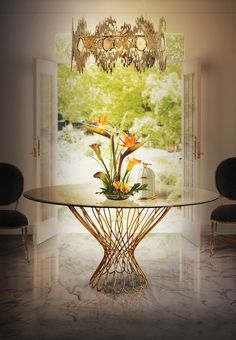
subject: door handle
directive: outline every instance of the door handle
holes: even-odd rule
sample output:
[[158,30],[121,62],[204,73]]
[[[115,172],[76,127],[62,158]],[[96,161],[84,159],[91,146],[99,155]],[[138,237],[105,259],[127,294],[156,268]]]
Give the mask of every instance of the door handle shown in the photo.
[[201,151],[201,145],[200,141],[197,141],[197,136],[195,135],[193,135],[193,156],[195,160],[198,159],[202,158],[201,157],[201,155],[205,154],[202,152]]
[[193,156],[196,161],[197,158],[197,139],[196,135],[193,135]]
[[33,155],[34,158],[37,158],[37,138],[34,138],[33,141],[33,151],[28,154]]
[[202,152],[201,151],[201,143],[199,142],[197,142],[197,158],[200,159],[202,154],[203,155],[205,154]]
[[40,156],[41,152],[40,142],[40,138],[38,137],[36,138],[34,138],[33,141],[33,151],[29,153],[31,154],[29,155],[33,155],[34,158],[36,158]]
[[41,144],[39,136],[37,139],[37,152],[38,158],[41,154]]

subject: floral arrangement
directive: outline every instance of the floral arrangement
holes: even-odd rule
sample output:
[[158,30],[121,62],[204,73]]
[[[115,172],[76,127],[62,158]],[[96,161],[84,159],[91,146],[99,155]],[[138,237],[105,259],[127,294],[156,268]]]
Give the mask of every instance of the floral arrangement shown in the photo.
[[125,199],[137,192],[141,190],[145,190],[147,186],[146,184],[134,183],[132,186],[129,184],[130,174],[135,165],[141,163],[141,161],[133,157],[128,159],[126,163],[124,161],[126,157],[130,155],[136,150],[142,146],[146,141],[139,142],[136,135],[125,132],[121,128],[118,132],[108,124],[108,115],[102,115],[101,117],[91,124],[82,123],[81,127],[85,129],[89,132],[101,135],[108,139],[110,144],[109,157],[109,161],[106,163],[102,155],[100,144],[94,144],[90,145],[91,148],[96,155],[96,159],[102,167],[103,171],[95,172],[94,177],[102,181],[103,185],[100,194],[105,194],[108,199]]

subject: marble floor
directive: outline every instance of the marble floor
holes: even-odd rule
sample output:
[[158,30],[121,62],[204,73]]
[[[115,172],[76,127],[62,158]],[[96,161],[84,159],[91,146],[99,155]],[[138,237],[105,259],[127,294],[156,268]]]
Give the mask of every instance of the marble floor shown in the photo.
[[231,340],[236,339],[236,237],[219,237],[216,254],[209,258],[209,237],[203,237],[200,250],[184,240],[179,234],[149,234],[137,248],[136,257],[149,280],[149,286],[140,293],[124,294],[113,296],[97,292],[88,285],[89,278],[97,266],[102,256],[102,250],[95,239],[86,233],[60,235],[43,243],[36,249],[30,248],[30,264],[25,263],[23,248],[16,248],[18,240],[14,237],[0,236],[0,339],[113,339],[198,339]]

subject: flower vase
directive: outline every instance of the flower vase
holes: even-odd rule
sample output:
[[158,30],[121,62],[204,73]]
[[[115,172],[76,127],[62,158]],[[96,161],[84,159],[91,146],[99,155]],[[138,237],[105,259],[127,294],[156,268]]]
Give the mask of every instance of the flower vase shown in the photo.
[[115,192],[107,193],[105,194],[106,198],[112,200],[125,200],[129,198],[130,196],[130,194],[119,192],[121,191],[113,191]]

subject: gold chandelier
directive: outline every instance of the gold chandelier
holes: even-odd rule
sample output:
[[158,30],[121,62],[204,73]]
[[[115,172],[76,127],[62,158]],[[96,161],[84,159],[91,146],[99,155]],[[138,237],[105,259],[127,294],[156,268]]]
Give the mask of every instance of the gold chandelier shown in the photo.
[[166,22],[163,16],[160,20],[159,30],[155,31],[153,24],[141,16],[136,19],[135,26],[132,28],[130,24],[125,23],[118,29],[116,20],[111,17],[105,18],[103,22],[98,24],[95,29],[95,33],[91,34],[87,28],[87,24],[84,18],[79,19],[76,31],[75,32],[72,22],[72,47],[71,66],[74,59],[78,71],[82,73],[90,54],[94,56],[96,64],[104,71],[111,73],[115,65],[118,60],[126,67],[133,64],[136,71],[142,72],[149,68],[153,67],[155,64],[159,64],[159,70],[163,72],[166,68],[166,40],[165,36],[166,28]]

